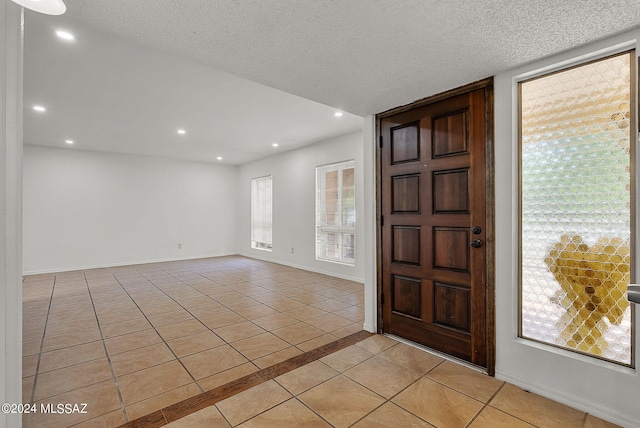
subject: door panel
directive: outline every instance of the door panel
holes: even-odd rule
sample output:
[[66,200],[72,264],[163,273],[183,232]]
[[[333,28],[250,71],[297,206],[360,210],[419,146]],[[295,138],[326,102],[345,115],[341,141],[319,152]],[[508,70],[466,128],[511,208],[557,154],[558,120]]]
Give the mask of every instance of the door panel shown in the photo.
[[467,111],[462,111],[433,119],[433,154],[435,158],[459,154],[468,152],[468,147],[467,128],[468,118]]
[[393,129],[391,135],[391,146],[392,156],[391,163],[394,164],[419,160],[420,156],[419,129],[419,123],[411,123]]
[[393,226],[393,263],[403,263],[415,265],[421,265],[420,248],[420,227],[412,226]]
[[421,292],[421,282],[419,279],[393,275],[393,289],[392,308],[393,312],[417,319],[422,319]]
[[392,177],[392,205],[391,209],[393,213],[420,213],[420,174],[412,174],[410,175],[400,175]]
[[433,171],[433,189],[432,193],[434,213],[469,213],[468,168],[464,168],[456,170],[447,170]]
[[434,269],[444,269],[467,273],[470,273],[470,253],[469,248],[470,244],[469,229],[465,228],[439,227],[437,226],[433,228],[433,251],[434,255],[433,266]]
[[487,306],[485,236],[486,225],[485,172],[485,88],[468,92],[380,119],[381,147],[380,151],[381,213],[383,220],[381,228],[383,330],[487,368]]
[[470,297],[468,288],[442,283],[435,283],[434,303],[435,323],[444,326],[452,328],[465,333],[470,333],[470,309],[469,305]]

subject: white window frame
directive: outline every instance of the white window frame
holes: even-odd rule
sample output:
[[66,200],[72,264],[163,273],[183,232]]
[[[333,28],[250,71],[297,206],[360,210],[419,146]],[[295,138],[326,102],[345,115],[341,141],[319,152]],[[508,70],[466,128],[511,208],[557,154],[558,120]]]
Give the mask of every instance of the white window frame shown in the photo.
[[[266,251],[272,251],[273,217],[273,184],[272,175],[255,178],[251,179],[251,248]],[[257,194],[262,191],[265,194]],[[260,207],[263,210],[259,211]]]
[[[521,263],[522,239],[520,227],[522,216],[520,204],[521,193],[520,184],[521,177],[520,162],[520,101],[519,87],[520,83],[594,62],[629,51],[640,49],[635,42],[625,42],[547,65],[513,76],[511,81],[512,89],[512,121],[513,177],[517,180],[511,188],[515,203],[512,213],[512,220],[516,226],[511,237],[515,251],[513,261],[512,279],[517,286],[512,297],[515,310],[511,319],[516,343],[530,349],[537,349],[578,362],[614,370],[621,373],[634,373],[637,369],[637,358],[638,332],[635,307],[631,305],[632,316],[631,320],[631,364],[624,364],[573,349],[522,336],[521,328],[522,308],[522,280]],[[640,141],[640,132],[636,109],[638,102],[633,93],[638,91],[638,71],[634,62],[639,60],[637,53],[632,55],[631,78],[636,82],[633,88],[631,102],[632,123],[631,134],[631,200],[631,245],[632,249],[631,268],[631,283],[637,282],[638,261],[636,255],[636,247],[640,241],[640,216],[638,216],[638,199],[635,194],[640,186],[640,178],[637,177],[636,166],[640,164]]]
[[[640,28],[624,34],[535,61],[530,64],[497,75],[495,81],[495,141],[503,141],[501,149],[495,151],[496,263],[496,378],[623,426],[632,426],[637,423],[640,413],[637,401],[638,371],[620,365],[518,337],[518,311],[519,293],[517,285],[519,279],[518,256],[519,235],[518,230],[518,120],[517,83],[536,75],[587,60],[605,56],[633,48],[640,49],[636,42],[640,37]],[[636,344],[640,342],[640,323],[636,315],[635,327]],[[638,238],[640,228],[636,217],[636,242],[640,242]],[[639,353],[635,352],[636,367],[640,367]],[[635,263],[636,273],[639,266]]]
[[[356,253],[356,234],[355,193],[355,160],[348,160],[335,163],[317,166],[316,169],[316,260],[351,265],[355,265]],[[338,197],[337,202],[338,206],[336,211],[339,213],[340,225],[328,225],[326,217],[326,202],[325,198],[326,194],[326,174],[334,171],[338,171]],[[342,183],[343,175],[341,172],[347,169],[354,169],[354,213],[353,226],[344,225],[342,217],[344,198],[342,194]],[[323,243],[329,233],[336,233],[339,237],[338,249],[339,256],[331,256],[322,251]],[[343,241],[343,236],[349,234],[353,235],[353,258],[344,258]]]

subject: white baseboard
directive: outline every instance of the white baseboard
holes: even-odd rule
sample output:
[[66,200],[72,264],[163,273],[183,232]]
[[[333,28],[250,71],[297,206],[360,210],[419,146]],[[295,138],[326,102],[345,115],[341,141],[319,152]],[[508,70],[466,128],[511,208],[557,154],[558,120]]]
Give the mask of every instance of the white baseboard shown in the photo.
[[602,406],[597,403],[577,400],[575,396],[569,396],[558,394],[557,391],[550,390],[543,384],[535,383],[508,372],[497,370],[495,378],[510,383],[523,389],[568,406],[585,412],[589,414],[624,427],[632,427],[637,426],[638,420],[633,420],[617,413],[612,413],[610,408]]
[[357,282],[364,283],[364,279],[322,270],[283,261],[260,257],[253,254],[231,252],[227,253],[223,253],[203,255],[197,255],[178,258],[170,258],[152,259],[137,261],[118,262],[79,266],[73,266],[51,269],[43,269],[27,270],[23,271],[23,276],[41,274],[67,272],[92,269],[131,266],[152,263],[203,259],[208,258],[229,256],[236,255],[265,261],[312,272]]
[[40,269],[23,271],[23,276],[30,275],[53,273],[67,272],[92,269],[118,267],[140,265],[144,264],[176,261],[193,260],[217,257],[222,257],[226,256],[237,255],[236,251],[228,253],[223,253],[204,255],[195,255],[177,258],[173,257],[169,258],[153,259],[138,261],[117,262],[82,266],[73,266],[51,269]]
[[364,278],[359,278],[347,275],[343,275],[341,274],[314,268],[305,265],[301,265],[280,260],[274,260],[274,259],[257,256],[257,255],[252,253],[250,254],[241,252],[239,255],[250,258],[261,260],[295,268],[325,275],[335,277],[352,281],[362,283],[364,284]]

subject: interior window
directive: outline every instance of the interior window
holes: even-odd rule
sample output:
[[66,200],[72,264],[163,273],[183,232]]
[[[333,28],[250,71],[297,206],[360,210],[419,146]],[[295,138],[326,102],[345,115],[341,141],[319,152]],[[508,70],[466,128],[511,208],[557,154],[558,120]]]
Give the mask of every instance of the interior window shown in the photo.
[[251,184],[251,248],[271,251],[272,247],[272,176],[263,177],[252,179]]
[[316,259],[324,260],[351,264],[355,264],[355,224],[356,220],[355,207],[355,162],[354,160],[316,167],[316,191],[317,195],[316,212]]

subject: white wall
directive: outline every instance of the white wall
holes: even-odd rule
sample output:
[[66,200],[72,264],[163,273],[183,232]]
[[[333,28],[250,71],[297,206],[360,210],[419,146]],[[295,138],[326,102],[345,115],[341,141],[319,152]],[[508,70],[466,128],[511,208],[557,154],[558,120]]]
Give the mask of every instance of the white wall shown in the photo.
[[[536,70],[560,64],[564,61],[570,62],[603,49],[608,49],[621,43],[631,42],[630,47],[634,47],[636,39],[640,38],[640,30],[603,42],[585,47],[496,76],[495,82],[496,206],[496,300],[497,351],[496,377],[510,382],[548,397],[625,426],[638,426],[640,422],[640,382],[637,371],[518,338],[518,222],[517,185],[518,181],[516,83],[523,76]],[[636,337],[635,344],[636,348],[635,365],[639,368],[640,360],[637,348],[640,344],[638,319],[640,315],[636,309],[635,327]]]
[[[321,142],[299,149],[268,157],[239,167],[238,181],[238,248],[240,254],[248,256],[359,281],[364,281],[364,223],[362,213],[364,212],[363,173],[363,137],[361,131]],[[356,171],[356,262],[354,266],[315,260],[315,166],[342,161],[355,159]],[[250,243],[250,179],[272,174],[273,184],[273,251],[268,251],[252,249]],[[291,246],[295,252],[291,254]]]
[[[23,41],[21,8],[11,2],[1,2],[0,7],[0,71],[0,312],[0,403],[21,403],[22,350],[21,345],[22,322],[21,269],[21,168],[22,144],[22,63]],[[0,413],[0,427],[20,427],[21,415]]]
[[83,268],[224,255],[236,253],[236,211],[237,167],[153,157],[86,151],[70,147],[58,148],[25,145],[23,170],[24,180],[24,273],[69,270]]
[[364,165],[363,171],[364,175],[364,208],[362,217],[364,225],[364,277],[365,281],[364,302],[364,324],[363,329],[373,333],[377,332],[377,246],[377,239],[378,229],[377,225],[376,176],[377,169],[376,162],[376,152],[377,148],[375,135],[376,129],[375,116],[371,115],[363,118],[363,132],[362,141]]

